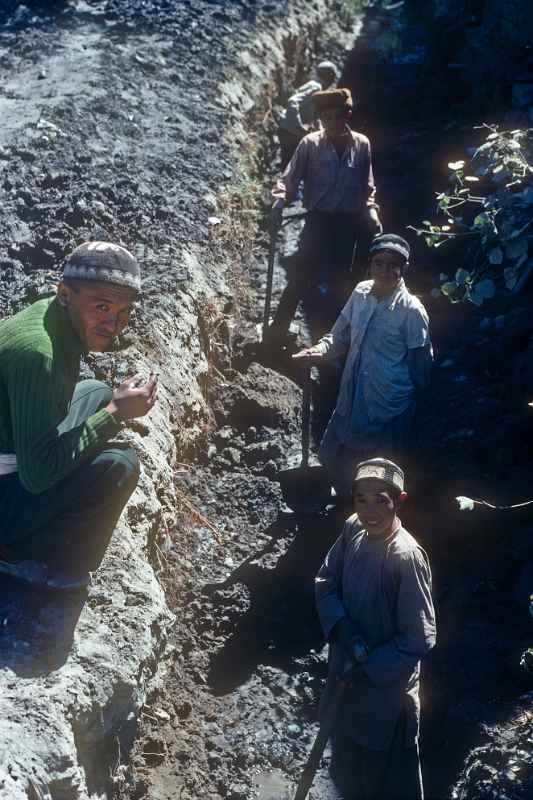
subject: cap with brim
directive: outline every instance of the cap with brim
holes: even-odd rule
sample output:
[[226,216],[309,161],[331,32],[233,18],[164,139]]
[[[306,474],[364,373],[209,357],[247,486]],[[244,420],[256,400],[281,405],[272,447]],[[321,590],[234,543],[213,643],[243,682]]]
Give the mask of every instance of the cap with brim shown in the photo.
[[404,491],[404,474],[402,469],[393,462],[387,459],[375,458],[359,463],[356,468],[354,483],[362,480],[371,479],[378,480],[400,491]]
[[326,90],[317,92],[313,94],[313,100],[315,111],[318,113],[325,110],[332,109],[351,109],[353,105],[353,101],[351,93],[349,89],[343,88],[342,89]]
[[127,287],[139,292],[141,288],[140,267],[134,256],[124,247],[108,242],[95,241],[85,243],[76,248],[66,260],[63,271],[63,278],[110,283],[119,286]]
[[370,254],[383,250],[391,250],[400,254],[408,262],[410,255],[410,245],[406,240],[399,236],[392,234],[382,234],[374,238],[371,243],[369,250]]

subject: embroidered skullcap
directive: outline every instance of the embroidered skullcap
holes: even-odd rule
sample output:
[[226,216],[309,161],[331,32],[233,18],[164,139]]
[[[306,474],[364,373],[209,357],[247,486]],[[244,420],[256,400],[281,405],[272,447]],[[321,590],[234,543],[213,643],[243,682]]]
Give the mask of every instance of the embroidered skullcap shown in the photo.
[[329,109],[351,109],[353,106],[353,100],[350,90],[346,88],[320,91],[313,94],[314,109],[318,112]]
[[326,60],[319,63],[316,68],[317,72],[326,72],[330,73],[334,76],[335,80],[339,75],[338,69],[334,63]]
[[354,483],[361,480],[370,479],[378,480],[394,488],[400,492],[404,490],[404,474],[402,469],[396,464],[388,459],[380,458],[375,458],[358,463],[356,470]]
[[141,290],[140,269],[139,264],[132,254],[122,246],[108,242],[100,241],[93,241],[82,244],[75,249],[66,260],[63,271],[63,278],[67,278],[88,281],[99,281],[127,287],[137,291]]
[[375,237],[370,244],[369,253],[371,254],[383,250],[392,250],[400,254],[408,262],[410,255],[410,244],[403,238],[394,234],[382,234]]

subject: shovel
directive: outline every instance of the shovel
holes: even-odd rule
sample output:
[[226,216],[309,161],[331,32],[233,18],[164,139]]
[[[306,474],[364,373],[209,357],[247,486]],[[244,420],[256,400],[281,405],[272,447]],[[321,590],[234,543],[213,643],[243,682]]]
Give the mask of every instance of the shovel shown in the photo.
[[284,502],[298,514],[315,513],[324,509],[330,501],[331,493],[331,484],[325,468],[321,466],[309,466],[310,422],[311,384],[310,365],[306,365],[304,369],[304,376],[302,390],[302,455],[300,467],[280,471],[277,479],[280,484]]
[[278,225],[271,223],[270,228],[270,237],[267,276],[265,302],[262,331],[262,341],[265,342],[270,322],[270,316],[273,281],[273,276],[276,251],[276,241]]
[[326,745],[333,732],[339,713],[344,693],[349,684],[353,663],[348,661],[345,666],[343,673],[338,679],[334,687],[329,700],[327,709],[322,718],[322,722],[295,793],[294,800],[305,800],[311,787],[323,753]]

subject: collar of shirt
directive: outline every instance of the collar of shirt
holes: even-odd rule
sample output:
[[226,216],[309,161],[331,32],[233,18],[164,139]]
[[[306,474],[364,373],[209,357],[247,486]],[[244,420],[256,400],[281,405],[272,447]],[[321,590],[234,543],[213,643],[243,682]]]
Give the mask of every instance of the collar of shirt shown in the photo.
[[355,287],[355,291],[362,295],[376,300],[376,302],[382,302],[388,306],[389,310],[394,310],[397,303],[400,298],[407,289],[404,279],[401,277],[398,284],[391,294],[386,297],[380,298],[373,292],[374,280],[369,280],[361,282]]
[[326,149],[336,155],[339,159],[339,161],[344,161],[349,159],[353,161],[355,154],[356,138],[352,130],[346,125],[346,131],[348,135],[344,149],[341,155],[339,156],[332,139],[327,134],[325,130],[321,131],[322,135],[320,139],[319,146],[322,149]]

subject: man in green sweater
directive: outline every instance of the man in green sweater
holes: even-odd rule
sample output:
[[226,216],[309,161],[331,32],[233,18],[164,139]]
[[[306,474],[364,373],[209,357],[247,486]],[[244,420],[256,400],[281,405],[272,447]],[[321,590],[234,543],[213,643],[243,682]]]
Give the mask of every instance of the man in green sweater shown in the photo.
[[140,270],[137,261],[125,248],[106,242],[90,242],[77,247],[66,261],[56,295],[42,299],[0,324],[0,573],[47,588],[77,588],[87,585],[90,572],[97,568],[119,517],[140,477],[138,460],[134,449],[109,442],[126,420],[144,416],[156,402],[157,378],[134,375],[113,390],[97,380],[79,380],[80,358],[83,353],[105,351],[127,323],[140,290]]

